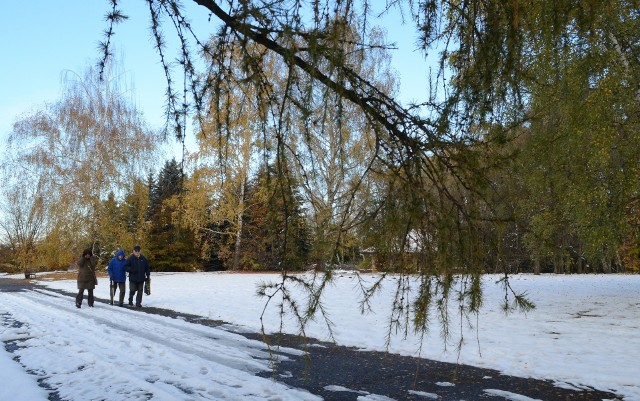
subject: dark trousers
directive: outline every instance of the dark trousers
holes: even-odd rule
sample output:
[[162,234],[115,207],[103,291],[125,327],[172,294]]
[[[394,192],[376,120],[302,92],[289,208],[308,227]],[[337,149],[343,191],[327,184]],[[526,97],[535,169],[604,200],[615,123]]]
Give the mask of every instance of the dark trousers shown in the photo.
[[129,304],[133,304],[133,299],[135,293],[136,296],[136,301],[135,305],[137,306],[141,306],[143,291],[144,286],[144,282],[138,282],[130,281],[129,283],[130,287],[129,298]]
[[115,296],[116,290],[119,289],[119,302],[121,305],[124,301],[126,289],[126,285],[125,282],[112,282],[111,294],[111,301],[113,304],[113,300]]
[[[81,306],[83,298],[85,289],[80,289],[76,297],[76,304]],[[94,298],[93,289],[88,289],[88,304],[91,308],[94,304]]]

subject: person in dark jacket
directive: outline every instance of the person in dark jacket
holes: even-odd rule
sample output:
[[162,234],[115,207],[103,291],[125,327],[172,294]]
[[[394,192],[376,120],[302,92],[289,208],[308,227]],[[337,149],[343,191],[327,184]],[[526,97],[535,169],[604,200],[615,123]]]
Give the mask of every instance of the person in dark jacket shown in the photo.
[[136,245],[133,249],[133,254],[129,256],[129,257],[125,263],[125,269],[129,274],[129,284],[130,288],[129,297],[129,305],[133,307],[133,301],[134,293],[136,296],[136,307],[142,307],[142,296],[145,280],[150,277],[150,267],[147,259],[142,255],[140,246]]
[[97,278],[95,272],[97,264],[97,258],[92,254],[92,250],[89,248],[84,250],[82,256],[77,262],[78,270],[77,281],[78,293],[76,297],[76,307],[81,308],[83,298],[85,289],[88,291],[88,303],[89,307],[94,307],[94,296],[93,291],[97,282]]
[[122,308],[126,290],[126,279],[125,264],[126,262],[124,250],[120,249],[110,261],[107,268],[107,271],[109,275],[111,288],[110,289],[110,303],[112,306],[116,290],[119,288],[119,301],[118,305]]

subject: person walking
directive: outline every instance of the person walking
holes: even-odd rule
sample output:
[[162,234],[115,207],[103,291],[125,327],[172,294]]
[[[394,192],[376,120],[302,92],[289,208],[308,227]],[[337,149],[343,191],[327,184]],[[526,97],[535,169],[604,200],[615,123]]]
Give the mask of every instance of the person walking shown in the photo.
[[128,302],[130,306],[133,306],[133,301],[134,293],[136,296],[136,307],[142,307],[142,296],[144,287],[144,283],[146,279],[150,278],[150,267],[148,261],[141,253],[141,247],[137,245],[133,249],[133,254],[129,256],[125,264],[125,269],[129,274],[129,283],[130,289]]
[[77,263],[78,269],[77,281],[78,293],[76,297],[76,302],[75,304],[77,308],[81,308],[85,290],[88,290],[88,307],[94,307],[94,296],[93,291],[97,283],[97,278],[95,272],[97,264],[97,257],[93,256],[92,249],[88,248],[83,251],[82,258],[81,256]]
[[124,250],[120,249],[110,261],[107,268],[110,279],[110,304],[114,305],[114,298],[116,290],[119,289],[119,301],[118,305],[122,308],[126,290],[126,279],[125,264],[126,262]]

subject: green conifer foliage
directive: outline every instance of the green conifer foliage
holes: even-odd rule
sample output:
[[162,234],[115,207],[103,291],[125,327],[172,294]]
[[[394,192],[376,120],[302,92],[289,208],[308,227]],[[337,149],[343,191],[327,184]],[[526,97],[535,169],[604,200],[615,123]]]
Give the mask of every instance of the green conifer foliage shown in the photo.
[[167,161],[158,175],[157,180],[149,179],[149,186],[150,201],[148,207],[148,220],[150,227],[147,239],[148,255],[155,271],[192,271],[196,269],[197,258],[198,252],[193,232],[186,228],[182,220],[183,216],[182,199],[184,178],[180,166],[175,159]]

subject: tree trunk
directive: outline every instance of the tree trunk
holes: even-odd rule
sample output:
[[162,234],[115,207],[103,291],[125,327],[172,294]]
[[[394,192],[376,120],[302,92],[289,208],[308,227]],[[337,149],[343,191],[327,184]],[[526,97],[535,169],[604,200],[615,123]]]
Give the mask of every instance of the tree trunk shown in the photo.
[[541,269],[540,262],[539,258],[535,258],[534,261],[534,274],[536,275],[540,275],[541,273]]
[[603,271],[606,275],[607,274],[611,273],[611,263],[606,257],[602,257],[601,259]]
[[[610,31],[608,35],[614,46],[614,47],[626,72],[628,77],[632,80],[633,75],[632,68],[628,58],[619,42],[617,37]],[[636,102],[640,103],[640,87],[636,90],[635,97]]]
[[563,259],[560,257],[556,257],[554,263],[554,273],[557,274],[562,274],[564,273],[563,264]]
[[239,270],[240,266],[241,249],[242,239],[243,220],[244,210],[245,182],[241,186],[239,200],[239,210],[237,216],[237,221],[235,245],[233,261],[232,268],[234,270]]
[[624,273],[625,271],[625,267],[618,251],[616,251],[616,272],[619,273]]

